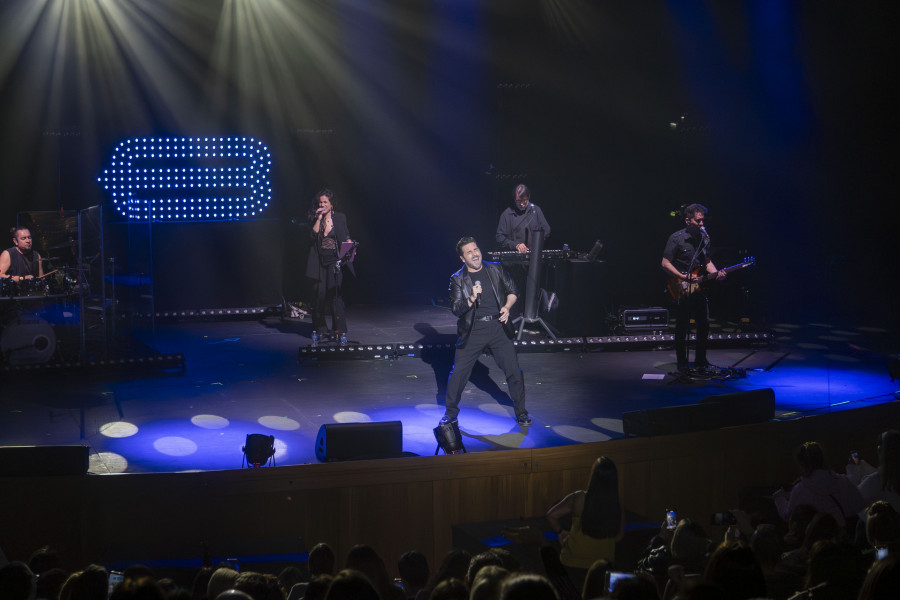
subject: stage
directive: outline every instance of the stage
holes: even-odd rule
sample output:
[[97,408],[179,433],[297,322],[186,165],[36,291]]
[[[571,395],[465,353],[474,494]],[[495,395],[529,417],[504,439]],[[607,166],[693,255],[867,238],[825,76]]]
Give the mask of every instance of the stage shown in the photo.
[[[162,353],[183,353],[185,368],[159,372],[64,372],[9,378],[3,383],[1,445],[83,445],[89,447],[91,474],[239,469],[243,465],[242,447],[248,433],[275,435],[275,465],[316,463],[316,435],[324,424],[401,421],[403,455],[433,456],[437,445],[432,431],[443,414],[443,394],[452,361],[455,318],[446,308],[435,306],[386,307],[360,306],[348,308],[351,345],[413,344],[415,353],[382,353],[380,358],[300,358],[298,350],[310,346],[311,321],[268,316],[255,320],[172,322],[134,333],[134,338]],[[501,373],[490,357],[483,357],[463,395],[459,424],[468,453],[559,446],[623,438],[622,412],[694,404],[707,396],[768,388],[775,390],[775,419],[789,419],[895,401],[898,387],[887,371],[893,341],[888,331],[872,327],[839,328],[823,323],[776,324],[772,343],[712,348],[709,355],[714,365],[744,369],[744,377],[682,382],[673,377],[674,351],[667,344],[634,347],[599,345],[519,351],[533,427],[517,427]],[[728,331],[727,324],[717,324],[712,331]],[[541,341],[537,335],[525,334],[523,340]]]

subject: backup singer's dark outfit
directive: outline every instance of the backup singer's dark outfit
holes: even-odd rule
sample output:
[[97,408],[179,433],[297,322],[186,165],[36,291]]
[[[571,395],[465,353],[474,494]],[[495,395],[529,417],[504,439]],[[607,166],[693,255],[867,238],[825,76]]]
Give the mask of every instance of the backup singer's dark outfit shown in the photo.
[[[708,298],[701,289],[689,295],[684,293],[676,302],[674,313],[676,321],[675,336],[675,344],[677,367],[681,371],[688,369],[687,339],[691,316],[696,322],[696,332],[695,368],[703,368],[709,365],[706,354],[709,329],[709,317]],[[683,274],[700,268],[700,274],[706,274],[706,266],[710,261],[708,254],[708,238],[704,238],[699,232],[694,234],[685,228],[674,233],[669,237],[662,256],[668,260]]]
[[[326,313],[332,316],[332,331],[347,332],[347,325],[345,317],[345,307],[341,294],[342,272],[338,264],[338,254],[342,242],[350,240],[346,215],[335,211],[332,215],[333,226],[328,235],[324,235],[323,230],[311,232],[312,245],[307,262],[306,276],[315,280],[316,301],[313,310],[313,327],[320,332],[327,332]],[[347,263],[350,271],[355,274],[352,264]]]
[[22,254],[15,245],[5,250],[10,255],[10,266],[6,273],[11,276],[26,276],[31,275],[35,277],[39,276],[39,264],[37,253],[32,250]]
[[[545,239],[550,236],[550,227],[539,206],[529,203],[524,210],[519,210],[518,206],[507,207],[501,214],[495,236],[496,241],[502,250],[516,250],[518,244],[523,243],[528,247],[532,246],[533,233],[537,231],[543,231]],[[518,287],[528,294],[527,282],[528,263],[514,261],[506,266]],[[512,316],[519,315],[522,304],[512,310]]]
[[515,207],[510,207],[504,210],[500,217],[495,237],[496,241],[503,250],[515,250],[518,243],[523,243],[528,247],[531,243],[531,233],[542,229],[546,240],[550,234],[550,228],[540,208],[534,204],[529,204],[524,211],[520,211]]
[[[475,363],[485,348],[490,348],[496,362],[504,372],[508,385],[508,392],[514,403],[514,409],[517,419],[526,419],[524,379],[512,341],[512,327],[507,323],[501,323],[498,318],[500,307],[504,305],[509,294],[518,295],[516,287],[510,276],[495,263],[483,262],[481,271],[470,273],[465,266],[451,276],[450,282],[449,297],[452,312],[458,317],[457,327],[458,333],[454,365],[448,383],[446,397],[446,417],[453,422],[458,414],[460,397],[468,381]],[[467,299],[472,296],[474,281],[480,281],[483,289],[481,300],[477,305],[469,306]]]

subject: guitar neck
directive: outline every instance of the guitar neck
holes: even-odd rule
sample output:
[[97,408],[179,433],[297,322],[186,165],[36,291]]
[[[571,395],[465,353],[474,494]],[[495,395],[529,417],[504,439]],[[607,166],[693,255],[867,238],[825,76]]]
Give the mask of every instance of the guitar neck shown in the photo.
[[714,273],[709,273],[700,278],[701,281],[707,281],[716,278],[719,272],[729,273],[729,272],[751,266],[753,264],[753,261],[749,261],[740,263],[721,269]]

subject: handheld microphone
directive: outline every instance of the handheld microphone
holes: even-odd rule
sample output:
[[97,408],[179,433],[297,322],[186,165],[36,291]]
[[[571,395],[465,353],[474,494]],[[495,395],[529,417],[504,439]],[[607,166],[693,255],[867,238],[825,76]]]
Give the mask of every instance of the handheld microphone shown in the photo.
[[[481,293],[477,293],[476,296],[476,304],[478,304],[480,302],[481,298]],[[481,284],[480,280],[476,280],[473,285],[480,286]]]
[[705,237],[708,238],[709,236],[705,228],[705,226],[700,226],[700,230]]

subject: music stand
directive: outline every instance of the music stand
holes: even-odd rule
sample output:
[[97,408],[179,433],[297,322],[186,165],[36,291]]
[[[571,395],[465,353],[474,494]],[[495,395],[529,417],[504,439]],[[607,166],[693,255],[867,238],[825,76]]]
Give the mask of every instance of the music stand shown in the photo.
[[359,243],[354,241],[343,241],[341,244],[338,254],[338,261],[337,263],[338,269],[344,264],[352,264],[355,259],[356,251]]

